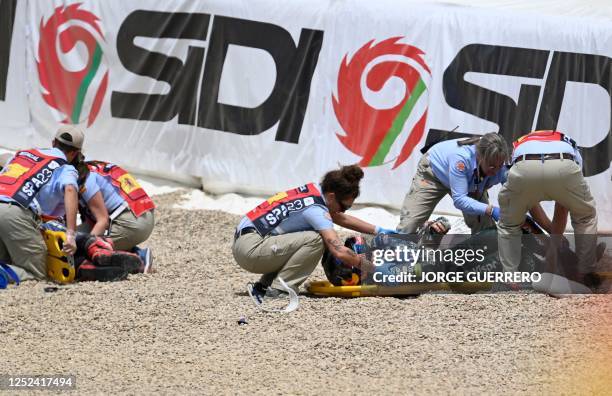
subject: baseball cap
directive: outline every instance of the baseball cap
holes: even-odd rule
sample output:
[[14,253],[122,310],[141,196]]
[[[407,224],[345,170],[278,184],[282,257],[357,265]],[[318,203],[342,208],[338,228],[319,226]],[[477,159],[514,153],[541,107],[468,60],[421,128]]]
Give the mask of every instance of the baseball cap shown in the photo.
[[84,140],[84,134],[81,129],[73,125],[62,125],[58,130],[55,136],[55,139],[62,143],[67,145],[78,149],[82,149],[83,144]]

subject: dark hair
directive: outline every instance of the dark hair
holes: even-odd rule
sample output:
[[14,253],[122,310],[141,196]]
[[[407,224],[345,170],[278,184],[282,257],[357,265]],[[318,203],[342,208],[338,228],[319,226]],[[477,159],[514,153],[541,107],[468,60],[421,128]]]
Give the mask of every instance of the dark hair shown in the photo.
[[82,153],[79,153],[71,163],[76,169],[78,173],[78,177],[77,181],[79,188],[83,187],[87,178],[91,174],[87,164],[84,160],[84,157]]
[[56,139],[54,139],[53,143],[53,147],[59,148],[62,152],[67,153],[78,151],[80,151],[80,149],[66,144]]
[[357,165],[350,165],[346,166],[343,166],[339,169],[331,171],[325,174],[321,183],[322,193],[332,192],[335,193],[338,199],[343,200],[351,198],[357,198],[360,193],[359,184],[364,175],[363,170]]

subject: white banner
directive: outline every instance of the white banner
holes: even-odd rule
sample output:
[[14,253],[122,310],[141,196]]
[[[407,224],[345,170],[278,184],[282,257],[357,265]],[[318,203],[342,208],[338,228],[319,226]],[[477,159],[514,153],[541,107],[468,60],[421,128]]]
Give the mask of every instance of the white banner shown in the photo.
[[[597,202],[601,228],[612,229],[612,207],[610,118],[612,24],[607,21],[487,10],[386,1],[375,2],[322,0],[313,2],[241,1],[215,1],[204,2],[100,1],[77,3],[28,1],[27,5],[29,110],[40,137],[49,140],[59,121],[77,123],[86,127],[85,152],[89,157],[112,161],[136,169],[177,177],[198,176],[209,190],[269,193],[319,179],[325,172],[342,164],[359,162],[367,169],[360,202],[399,207],[408,189],[425,140],[498,131],[511,140],[531,130],[556,128],[570,135],[584,148],[585,172]],[[438,208],[456,212],[448,198]]]
[[26,55],[25,51],[26,43],[26,2],[8,1],[1,1],[0,7],[0,145],[9,148],[15,149],[32,144],[35,132],[31,126],[27,94],[29,88],[26,70]]

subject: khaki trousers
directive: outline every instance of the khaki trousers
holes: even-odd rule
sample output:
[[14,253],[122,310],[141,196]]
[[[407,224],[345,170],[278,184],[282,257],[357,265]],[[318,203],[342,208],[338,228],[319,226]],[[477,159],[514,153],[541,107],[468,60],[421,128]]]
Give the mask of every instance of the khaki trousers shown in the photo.
[[[132,248],[148,239],[151,234],[154,227],[154,211],[150,211],[143,213],[140,217],[136,217],[131,210],[127,209],[113,220],[110,227],[110,237],[113,241],[116,250],[130,251]],[[88,223],[84,223],[78,226],[78,231],[89,233],[92,227]]]
[[263,274],[259,281],[266,286],[271,286],[277,289],[281,289],[278,277],[282,278],[285,282],[297,292],[300,286],[314,270],[322,256],[324,249],[322,237],[316,231],[303,231],[274,236],[261,237],[258,233],[243,234],[233,244],[232,253],[239,266],[252,273]]
[[[441,183],[434,174],[427,153],[419,161],[417,171],[414,177],[409,191],[405,197],[400,214],[400,222],[396,230],[402,233],[415,233],[431,215],[436,206],[444,196],[451,193],[450,189]],[[476,233],[483,229],[494,227],[495,223],[488,215],[473,215],[464,213],[463,216],[467,226],[471,229],[472,234]],[[488,193],[486,190],[481,197],[472,197],[482,202],[488,204]]]
[[592,268],[595,261],[595,252],[597,228],[597,220],[595,202],[591,194],[587,183],[582,174],[581,167],[572,160],[564,159],[542,161],[538,160],[526,160],[515,163],[508,173],[508,180],[503,186],[498,196],[501,212],[501,217],[498,226],[498,238],[500,259],[505,271],[516,271],[521,261],[521,226],[525,220],[526,212],[537,204],[542,201],[554,200],[569,210],[571,221],[576,237],[576,252],[579,258],[579,267],[587,272]]
[[46,263],[47,249],[39,229],[40,222],[33,213],[17,204],[11,203],[0,203],[0,260],[9,262],[21,280],[36,279],[46,279]]

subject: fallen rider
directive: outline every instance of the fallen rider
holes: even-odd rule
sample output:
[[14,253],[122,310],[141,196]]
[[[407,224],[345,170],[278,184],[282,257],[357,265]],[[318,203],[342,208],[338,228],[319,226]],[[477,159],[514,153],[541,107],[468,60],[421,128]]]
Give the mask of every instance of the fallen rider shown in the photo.
[[115,250],[111,239],[78,232],[76,236],[76,253],[71,257],[65,255],[62,251],[62,245],[66,237],[66,229],[64,225],[56,221],[49,221],[41,225],[44,240],[47,246],[47,275],[56,282],[63,283],[69,283],[73,281],[114,281],[126,279],[128,274],[147,273],[151,271],[150,267],[146,267],[142,259],[136,254],[130,252]]
[[[367,240],[362,236],[354,236],[346,239],[344,246],[352,250],[358,254],[364,254],[373,250],[380,249],[393,249],[397,247],[408,246],[414,248],[422,245],[426,245],[431,248],[435,248],[440,242],[441,238],[450,231],[451,225],[447,218],[443,217],[439,217],[435,220],[425,222],[422,226],[418,228],[415,234],[381,234],[372,239]],[[361,268],[346,265],[325,250],[322,260],[322,265],[326,276],[329,282],[335,286],[356,286],[362,284],[362,275],[365,276],[366,272],[362,272]],[[388,261],[383,264],[377,269],[390,273],[397,270],[395,262]],[[371,254],[368,255],[371,260]]]
[[[445,274],[449,280],[460,273],[463,280],[473,282],[471,287],[467,289],[461,288],[468,285],[447,280],[451,289],[461,291],[474,291],[474,286],[480,285],[482,290],[503,291],[532,289],[555,295],[544,288],[543,282],[527,282],[499,281],[493,287],[484,273],[505,275],[498,253],[496,240],[497,234],[496,228],[485,229],[471,236],[456,235],[457,239],[440,244],[440,240],[449,230],[445,227],[438,227],[436,223],[447,220],[439,217],[434,223],[426,224],[417,235],[380,235],[368,241],[360,236],[350,237],[345,242],[345,246],[358,253],[366,254],[367,259],[375,264],[375,269],[368,271],[345,265],[325,251],[322,262],[328,281],[335,286],[351,286],[372,285],[388,288],[384,294],[390,295],[394,288],[397,294],[417,294],[426,289],[409,287],[423,283],[407,281],[409,273],[416,279],[433,279],[422,274]],[[577,257],[567,244],[561,244],[557,255],[558,260],[552,262],[546,258],[551,244],[551,239],[530,217],[522,227],[524,237],[522,260],[519,270],[521,274],[545,274],[558,280],[570,280],[572,286],[571,293],[585,293],[596,292],[601,280],[597,274],[593,274],[585,280],[575,276]],[[442,258],[432,252],[454,253],[469,250],[475,251],[482,248],[482,259],[458,262],[456,254],[449,254],[452,259]],[[396,249],[422,253],[418,260],[399,260],[394,254],[392,259],[381,254],[385,250],[397,251]],[[605,243],[599,243],[596,254],[599,261],[605,251]]]

